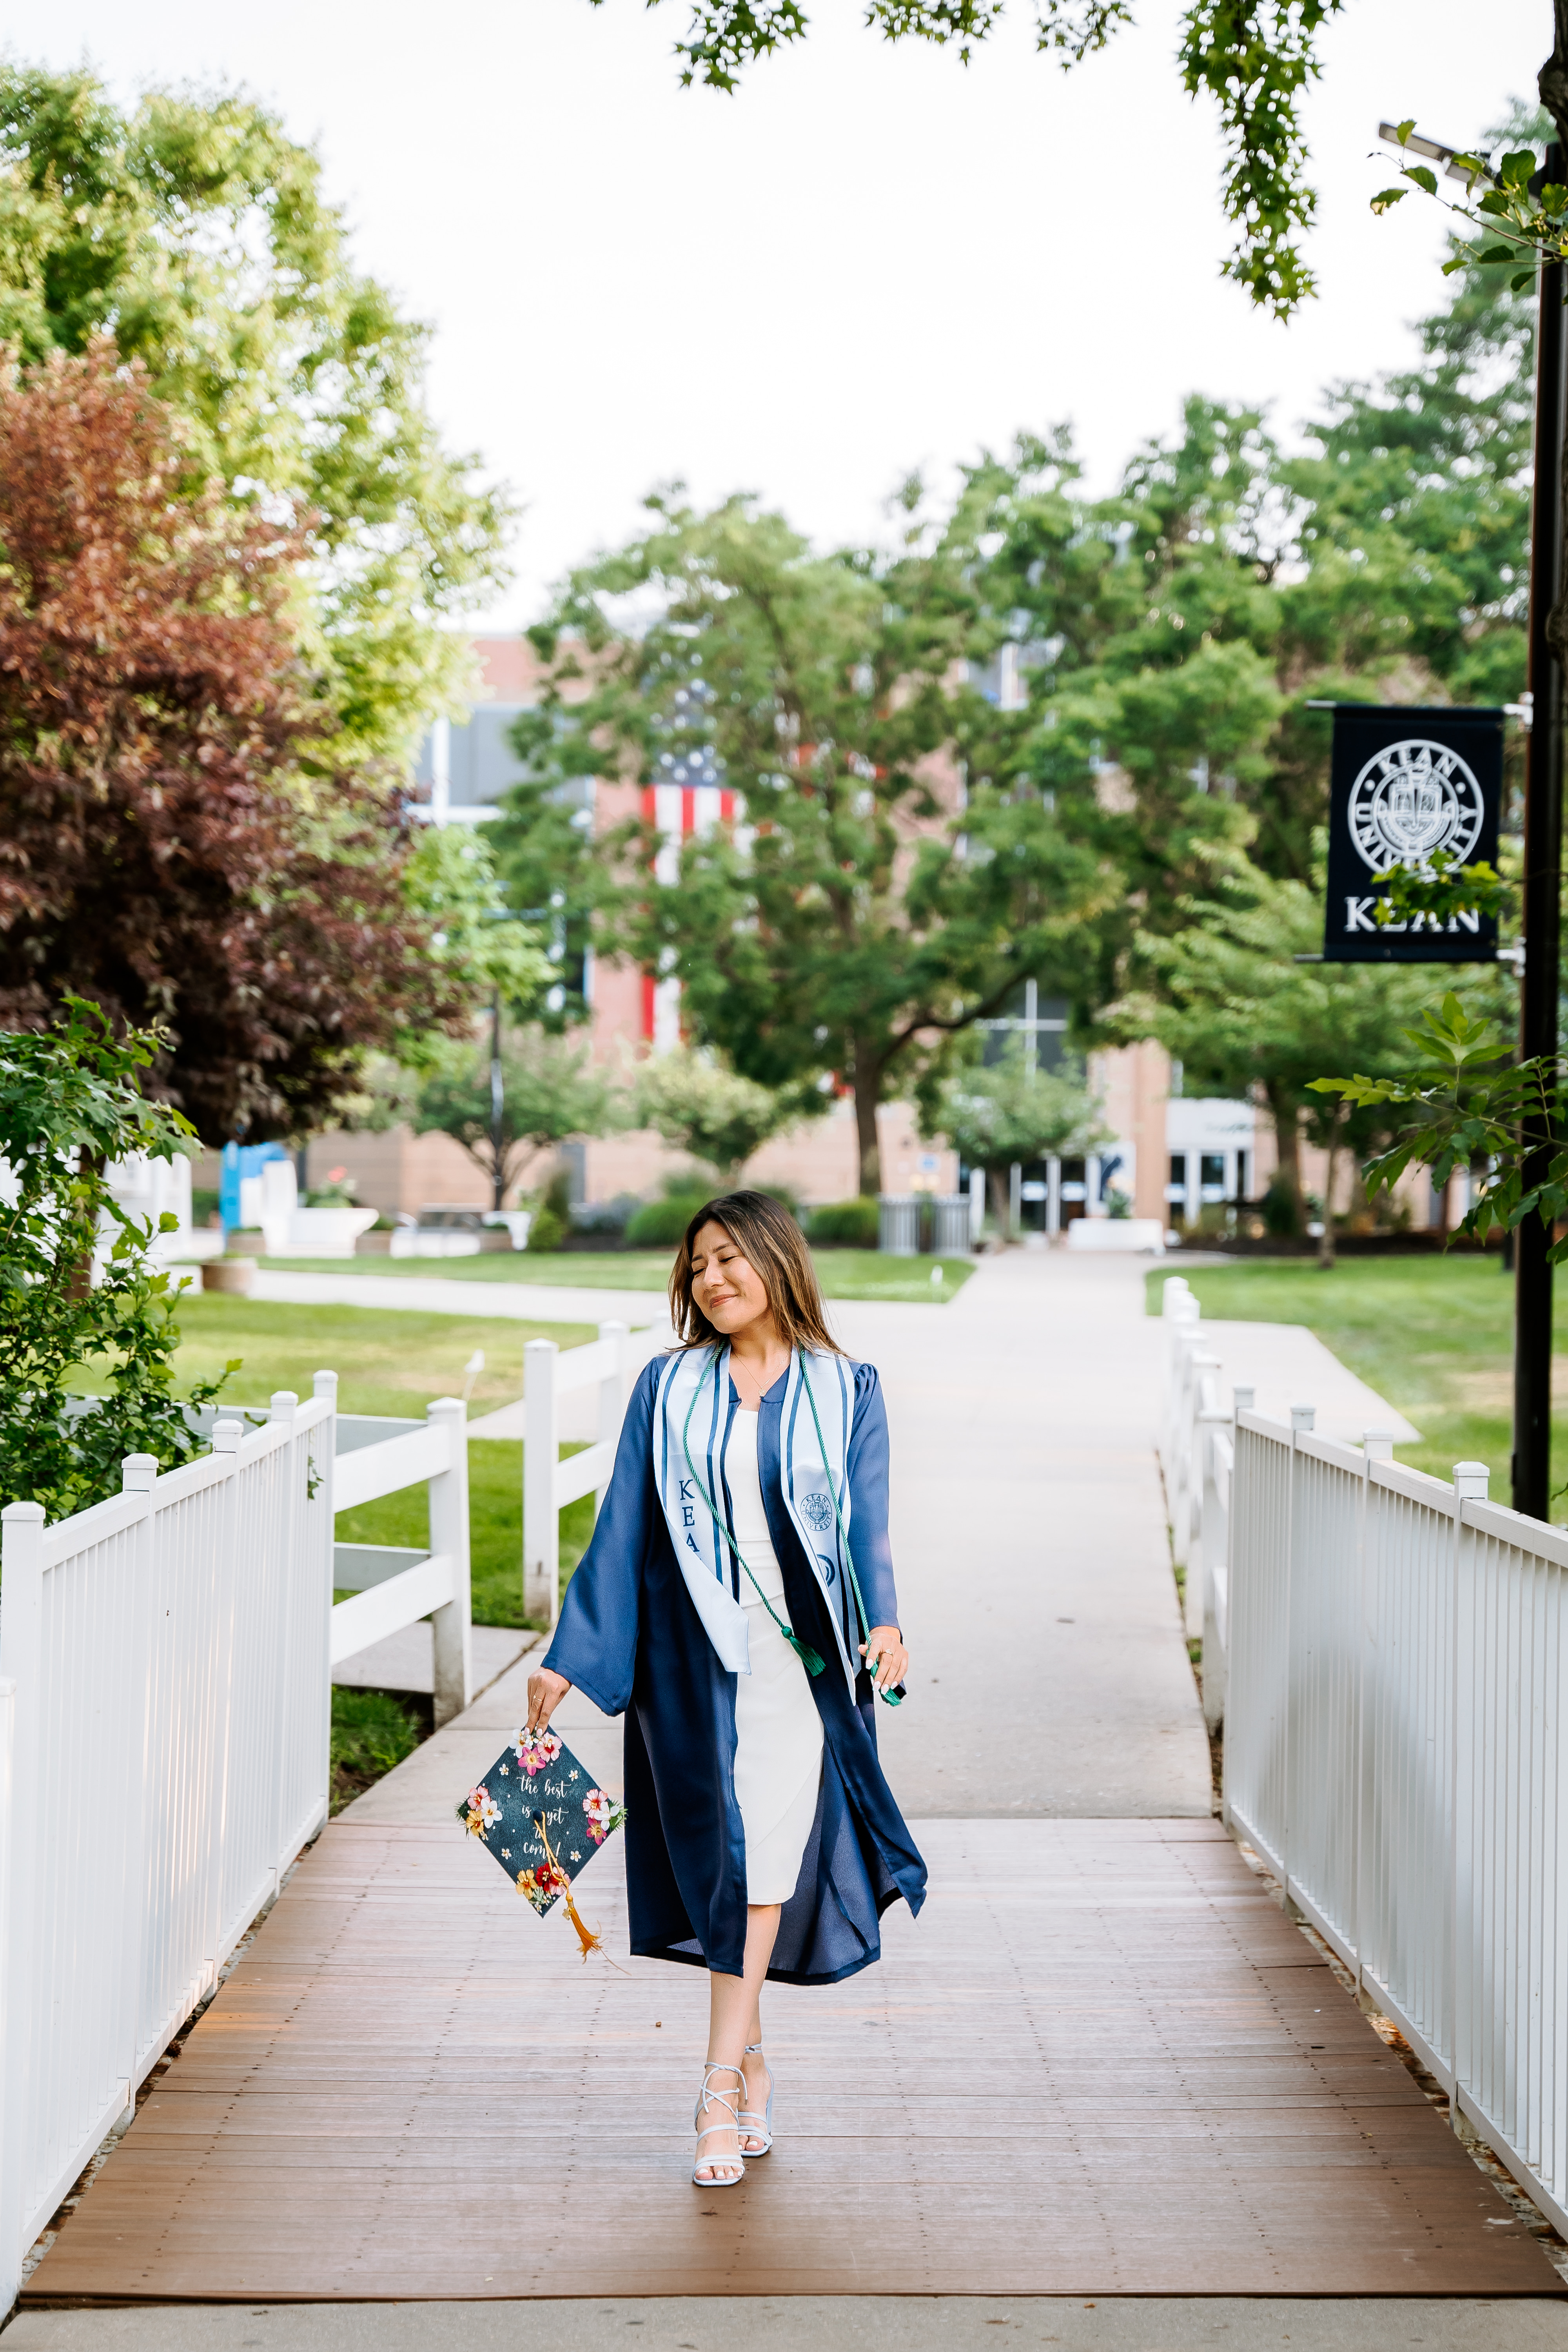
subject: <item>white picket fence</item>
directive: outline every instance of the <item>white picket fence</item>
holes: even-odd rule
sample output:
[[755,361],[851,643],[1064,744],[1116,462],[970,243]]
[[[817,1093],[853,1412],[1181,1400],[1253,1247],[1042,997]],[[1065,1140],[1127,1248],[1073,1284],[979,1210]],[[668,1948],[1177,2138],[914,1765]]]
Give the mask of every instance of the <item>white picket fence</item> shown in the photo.
[[[468,1543],[465,1406],[441,1400],[425,1424],[343,1423],[353,1451],[337,1458],[336,1374],[318,1373],[311,1400],[275,1394],[265,1426],[218,1419],[208,1454],[160,1477],[151,1455],[126,1457],[121,1495],[48,1528],[36,1503],[5,1507],[0,1597],[0,2314],[11,2305],[26,2252],[179,2027],[210,1991],[225,1961],[327,1811],[331,1662],[436,1608],[437,1670],[448,1708],[468,1697]],[[332,1581],[355,1581],[354,1547],[333,1548],[334,1511],[427,1480],[433,1550],[361,1562],[365,1588],[334,1609]]]
[[1166,1285],[1172,1349],[1163,1450],[1173,1524],[1204,1628],[1204,1684],[1225,1719],[1225,1818],[1279,1877],[1289,1899],[1322,1935],[1552,2221],[1568,2231],[1568,1807],[1562,1727],[1568,1706],[1568,1534],[1488,1500],[1485,1465],[1458,1463],[1451,1485],[1394,1462],[1392,1439],[1371,1431],[1361,1447],[1316,1435],[1310,1406],[1294,1407],[1289,1426],[1256,1413],[1241,1390],[1227,1403],[1195,1316]]

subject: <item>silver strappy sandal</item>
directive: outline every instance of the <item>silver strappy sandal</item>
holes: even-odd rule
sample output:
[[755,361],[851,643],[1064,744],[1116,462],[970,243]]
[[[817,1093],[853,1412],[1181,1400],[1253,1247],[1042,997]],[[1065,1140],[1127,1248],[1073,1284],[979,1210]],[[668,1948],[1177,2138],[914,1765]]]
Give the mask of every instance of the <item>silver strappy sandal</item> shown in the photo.
[[[698,2136],[698,2150],[692,2174],[693,2184],[705,2189],[737,2185],[745,2174],[741,2150],[710,2159],[700,2158],[701,2140],[728,2131],[740,2132],[736,2101],[744,2095],[744,2077],[742,2069],[723,2062],[705,2062],[701,2089],[695,2105],[693,2121]],[[739,2091],[730,2097],[712,2087],[712,2076],[721,2072],[735,2073],[740,2084]],[[702,2126],[701,2117],[715,2105],[729,2117],[725,2125]],[[732,2173],[719,2174],[715,2168],[732,2163],[736,2168]],[[710,2168],[705,2178],[703,2166]]]
[[[771,2120],[774,2084],[771,2065],[767,2069],[769,2087],[764,2110],[761,2115],[742,2106],[737,2117],[737,2128],[742,2138],[752,2137],[760,2138],[763,2145],[753,2147],[742,2147],[742,2156],[749,2161],[768,2155],[773,2145]],[[763,2044],[745,2045],[745,2054],[763,2054]]]

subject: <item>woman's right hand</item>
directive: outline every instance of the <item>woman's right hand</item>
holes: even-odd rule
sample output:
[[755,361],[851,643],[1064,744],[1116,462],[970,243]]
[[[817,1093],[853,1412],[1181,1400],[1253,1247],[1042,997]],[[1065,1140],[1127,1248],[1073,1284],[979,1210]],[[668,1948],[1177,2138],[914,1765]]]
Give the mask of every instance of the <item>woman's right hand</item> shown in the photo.
[[529,1707],[526,1728],[531,1732],[540,1732],[545,1728],[554,1709],[571,1687],[570,1681],[550,1669],[542,1667],[529,1676],[527,1688]]

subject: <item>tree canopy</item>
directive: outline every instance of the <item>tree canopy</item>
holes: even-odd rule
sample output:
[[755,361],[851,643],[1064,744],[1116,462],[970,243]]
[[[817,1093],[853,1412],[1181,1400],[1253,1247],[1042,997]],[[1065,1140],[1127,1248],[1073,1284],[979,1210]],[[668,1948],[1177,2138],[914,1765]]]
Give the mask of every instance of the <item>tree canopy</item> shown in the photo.
[[826,1097],[813,1087],[784,1091],[763,1087],[726,1066],[711,1054],[683,1047],[647,1059],[637,1067],[632,1090],[636,1121],[658,1132],[665,1141],[686,1150],[717,1176],[721,1190],[734,1189],[748,1160],[772,1138],[826,1108]]
[[499,1104],[492,1093],[491,1060],[488,1048],[476,1040],[447,1051],[426,1076],[418,1092],[415,1122],[421,1131],[442,1130],[459,1142],[491,1182],[493,1205],[499,1211],[538,1153],[571,1138],[604,1134],[624,1119],[618,1090],[605,1072],[592,1066],[583,1043],[550,1033],[536,1024],[503,1030],[500,1057],[501,1095]]
[[929,1093],[922,1123],[926,1134],[944,1138],[967,1163],[986,1172],[999,1228],[1006,1235],[1011,1224],[1008,1171],[1014,1164],[1033,1162],[1052,1156],[1080,1157],[1113,1139],[1099,1100],[1087,1087],[1081,1062],[1069,1058],[1053,1071],[1030,1064],[1016,1040],[998,1057],[987,1064],[971,1050]]
[[[772,1088],[833,1076],[855,1095],[862,1189],[879,1189],[876,1108],[896,1090],[911,1091],[942,1041],[1000,1008],[1023,975],[1068,962],[1077,952],[1077,926],[1115,887],[1094,850],[1064,836],[1038,793],[1015,796],[960,775],[951,757],[972,647],[974,601],[942,540],[912,517],[902,547],[888,560],[867,549],[819,556],[779,517],[736,498],[706,513],[655,497],[649,530],[633,544],[573,575],[534,640],[551,665],[542,709],[518,730],[525,753],[562,782],[595,770],[646,785],[701,772],[739,794],[745,818],[687,838],[675,869],[651,826],[633,824],[595,842],[579,835],[580,899],[595,906],[600,947],[681,979],[689,1022],[746,1077]],[[527,815],[548,805],[528,791],[513,799],[514,833],[500,832],[500,862],[527,852]],[[619,599],[637,589],[653,614],[631,626],[618,619]]]
[[444,451],[423,399],[422,373],[427,330],[401,317],[389,291],[353,266],[342,214],[324,198],[316,153],[288,138],[276,116],[241,96],[151,91],[129,112],[87,70],[58,72],[0,63],[0,338],[26,362],[84,352],[94,334],[110,333],[121,358],[143,363],[153,390],[184,420],[184,470],[195,484],[216,475],[237,505],[266,510],[280,497],[303,519],[297,626],[337,723],[328,751],[338,764],[410,752],[430,714],[459,693],[468,658],[462,641],[441,624],[495,584],[508,509],[475,480],[477,460]]
[[392,1048],[405,1032],[461,1023],[466,977],[433,951],[436,923],[411,911],[405,879],[411,845],[401,799],[374,775],[346,768],[323,780],[316,748],[335,728],[294,652],[291,599],[301,542],[290,524],[181,483],[184,449],[169,410],[101,339],[78,360],[57,352],[26,378],[0,374],[0,1018],[11,1028],[46,1028],[62,998],[75,993],[134,1031],[160,1024],[154,1080],[209,1142],[299,1133],[328,1117],[366,1048]]

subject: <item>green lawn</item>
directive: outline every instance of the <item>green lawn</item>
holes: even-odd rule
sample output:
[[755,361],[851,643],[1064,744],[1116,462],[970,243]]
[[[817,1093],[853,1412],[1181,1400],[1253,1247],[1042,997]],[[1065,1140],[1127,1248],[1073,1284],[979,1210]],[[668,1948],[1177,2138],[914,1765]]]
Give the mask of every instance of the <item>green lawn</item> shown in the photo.
[[422,1416],[428,1402],[440,1395],[463,1392],[466,1362],[479,1349],[487,1360],[473,1387],[469,1411],[476,1415],[521,1396],[525,1342],[542,1336],[568,1349],[596,1338],[595,1325],[512,1321],[328,1305],[292,1305],[187,1291],[181,1299],[179,1371],[183,1384],[220,1374],[229,1358],[243,1360],[226,1393],[245,1403],[264,1403],[273,1391],[288,1388],[307,1398],[318,1367],[339,1372],[339,1409],[350,1412]]
[[[1326,1274],[1308,1260],[1273,1260],[1194,1270],[1187,1278],[1206,1318],[1302,1323],[1423,1432],[1422,1443],[1397,1448],[1400,1461],[1447,1478],[1458,1459],[1483,1460],[1491,1468],[1493,1495],[1508,1499],[1511,1443],[1511,1364],[1513,1285],[1494,1255],[1344,1260]],[[1560,1352],[1554,1362],[1554,1388],[1563,1408],[1553,1419],[1553,1481],[1568,1480],[1568,1365]],[[1568,1299],[1557,1285],[1557,1326],[1568,1354]],[[1160,1312],[1163,1272],[1148,1276],[1149,1312]],[[1552,1516],[1568,1517],[1561,1496]]]
[[[268,1259],[261,1264],[282,1270],[530,1284],[664,1293],[673,1253],[660,1251],[509,1253],[446,1259],[396,1259],[377,1255],[344,1260]],[[829,1250],[813,1253],[823,1293],[827,1298],[939,1303],[952,1297],[973,1272],[973,1261],[966,1258],[897,1257],[868,1250]],[[939,1266],[943,1276],[940,1285],[931,1278]]]
[[[187,1292],[180,1302],[181,1347],[177,1362],[182,1385],[219,1373],[231,1357],[243,1360],[226,1392],[239,1403],[263,1406],[273,1391],[288,1388],[307,1398],[318,1367],[339,1371],[339,1406],[344,1412],[421,1418],[430,1399],[463,1391],[465,1365],[476,1349],[484,1350],[487,1368],[475,1381],[469,1411],[476,1415],[522,1394],[522,1345],[541,1336],[569,1349],[597,1336],[592,1325],[535,1324],[337,1306],[296,1306]],[[521,1626],[521,1444],[518,1441],[475,1439],[469,1444],[470,1536],[475,1622]],[[426,1490],[421,1485],[339,1516],[336,1531],[342,1541],[423,1546],[427,1540]],[[587,1496],[561,1514],[562,1565],[568,1571],[585,1546],[592,1529],[592,1498]]]
[[[523,1449],[521,1441],[470,1439],[468,1449],[471,1595],[472,1621],[481,1624],[519,1627],[532,1622],[523,1614],[521,1594],[521,1483]],[[338,1515],[336,1532],[340,1541],[412,1547],[428,1544],[426,1489],[419,1486]],[[566,1507],[560,1515],[560,1562],[563,1581],[585,1549],[595,1525],[591,1495]]]

